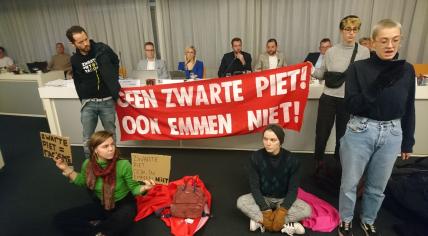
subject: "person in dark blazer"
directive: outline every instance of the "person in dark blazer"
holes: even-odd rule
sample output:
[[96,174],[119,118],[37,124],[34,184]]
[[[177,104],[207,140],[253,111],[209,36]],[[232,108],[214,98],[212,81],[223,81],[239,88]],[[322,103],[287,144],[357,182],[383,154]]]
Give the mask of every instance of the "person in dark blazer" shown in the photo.
[[326,51],[332,46],[331,42],[329,38],[325,38],[320,41],[319,51],[321,52],[312,52],[308,54],[304,60],[304,61],[308,61],[312,63],[313,64],[315,68],[319,68],[321,65]]
[[221,64],[218,71],[218,77],[224,77],[230,73],[230,75],[241,74],[247,71],[252,71],[251,65],[252,61],[251,54],[241,51],[242,47],[242,40],[236,37],[232,39],[231,43],[233,51],[225,54],[222,59]]

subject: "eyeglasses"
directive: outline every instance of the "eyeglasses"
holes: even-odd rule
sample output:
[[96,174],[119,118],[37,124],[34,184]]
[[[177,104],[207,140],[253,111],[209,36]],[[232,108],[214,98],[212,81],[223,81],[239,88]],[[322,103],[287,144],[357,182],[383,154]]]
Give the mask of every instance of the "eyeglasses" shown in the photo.
[[145,51],[154,51],[154,49],[145,49]]
[[383,38],[379,40],[374,40],[377,42],[381,45],[383,46],[387,46],[391,44],[394,46],[396,46],[400,44],[401,39],[399,38]]
[[343,29],[345,32],[350,33],[351,31],[355,33],[358,33],[359,32],[359,28],[353,28],[347,27]]

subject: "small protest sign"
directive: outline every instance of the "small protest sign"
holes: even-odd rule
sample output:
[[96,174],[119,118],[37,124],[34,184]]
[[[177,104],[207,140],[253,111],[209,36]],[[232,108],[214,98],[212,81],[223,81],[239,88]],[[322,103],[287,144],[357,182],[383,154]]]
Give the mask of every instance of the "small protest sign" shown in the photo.
[[43,156],[50,158],[60,158],[66,161],[68,165],[71,165],[72,163],[71,147],[70,146],[69,137],[63,137],[51,134],[50,133],[40,132],[41,141],[43,152]]
[[168,184],[169,180],[171,165],[171,156],[152,154],[145,154],[131,153],[132,165],[133,175],[133,179],[137,181],[141,181],[145,180],[152,179],[158,184]]

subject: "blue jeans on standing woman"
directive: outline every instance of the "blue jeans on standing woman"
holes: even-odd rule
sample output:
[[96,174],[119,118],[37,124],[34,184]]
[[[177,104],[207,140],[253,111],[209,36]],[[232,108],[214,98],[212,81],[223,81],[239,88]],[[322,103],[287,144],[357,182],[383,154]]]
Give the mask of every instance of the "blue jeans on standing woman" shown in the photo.
[[360,216],[361,222],[373,225],[384,198],[384,191],[391,174],[394,164],[401,149],[402,135],[401,124],[399,119],[388,121],[378,121],[363,117],[353,116],[348,123],[345,135],[342,137],[340,145],[340,156],[342,168],[342,174],[339,201],[339,211],[342,222],[352,222],[356,200],[356,194],[357,186],[364,172],[366,176],[365,189],[362,199],[362,206]]
[[82,99],[81,117],[81,121],[83,128],[83,144],[85,155],[88,159],[90,153],[88,148],[87,143],[91,136],[95,131],[98,121],[98,116],[100,119],[104,129],[112,133],[115,141],[116,141],[116,129],[115,120],[116,118],[115,103],[113,99],[110,99],[102,101],[95,101],[95,99]]

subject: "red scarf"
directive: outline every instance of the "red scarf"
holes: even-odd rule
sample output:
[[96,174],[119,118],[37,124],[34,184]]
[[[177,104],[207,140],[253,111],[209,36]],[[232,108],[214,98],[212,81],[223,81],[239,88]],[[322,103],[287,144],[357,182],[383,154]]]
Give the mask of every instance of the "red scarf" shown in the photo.
[[97,156],[93,155],[88,163],[86,170],[86,184],[89,189],[94,190],[97,177],[102,177],[103,181],[103,196],[101,200],[103,205],[106,210],[112,210],[115,206],[114,193],[116,178],[116,164],[117,158],[116,154],[104,170],[96,161],[96,157]]

